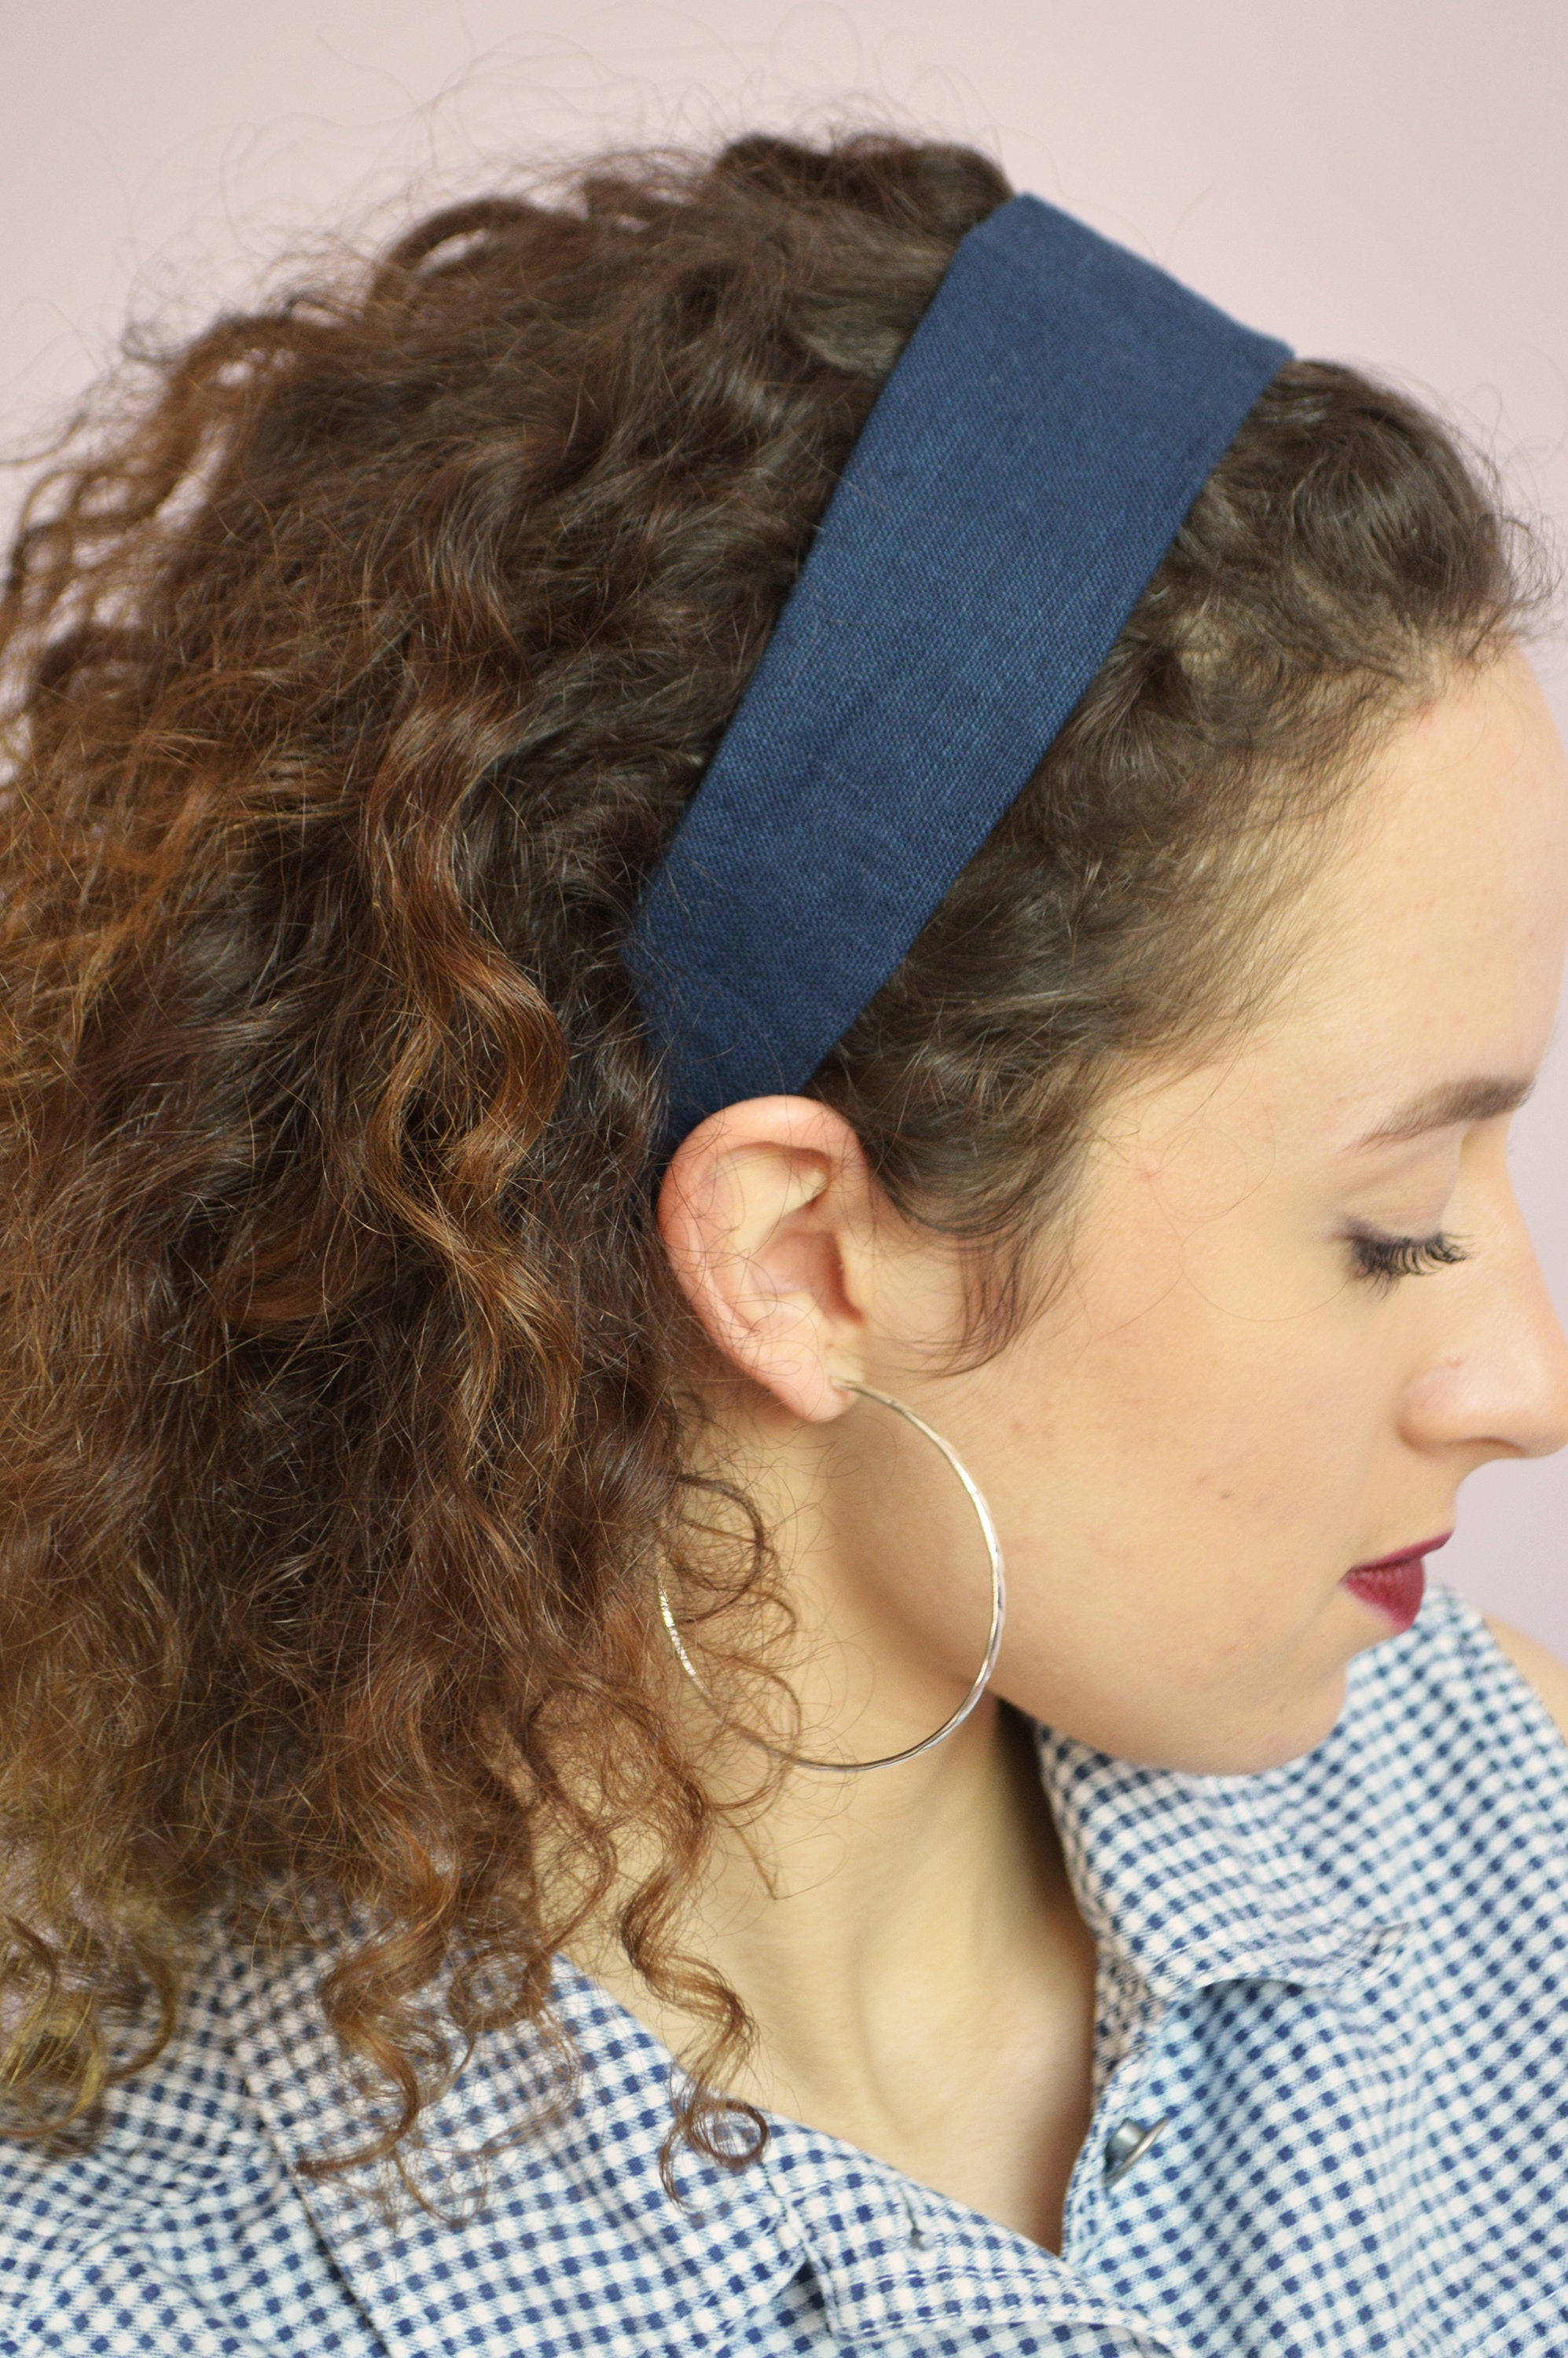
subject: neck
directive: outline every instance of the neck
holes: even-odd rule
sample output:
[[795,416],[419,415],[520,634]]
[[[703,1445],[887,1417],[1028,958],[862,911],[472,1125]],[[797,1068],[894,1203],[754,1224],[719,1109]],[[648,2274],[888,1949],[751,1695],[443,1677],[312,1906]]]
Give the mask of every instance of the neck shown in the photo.
[[[915,1761],[848,1779],[793,1770],[761,1830],[723,1834],[701,1910],[704,1950],[742,1996],[757,2025],[764,2072],[779,2083],[769,2101],[819,2086],[827,2071],[839,2089],[847,2068],[868,2082],[877,2077],[879,2029],[904,2011],[894,1992],[941,2013],[958,2010],[1021,1942],[1028,1942],[1054,1881],[1055,1837],[1034,1769],[1028,1730],[1010,1714],[988,1702],[946,1743]],[[835,2026],[831,2058],[824,2054],[824,2026]]]
[[[716,1810],[703,1884],[674,1929],[679,1952],[702,1960],[741,2001],[754,2034],[745,2054],[720,2070],[722,2092],[835,2135],[1047,2243],[1056,2239],[1063,2190],[1088,2117],[1094,1949],[1076,1909],[1026,1724],[989,1695],[952,1734],[916,1758],[842,1777],[792,1766],[755,1805],[761,1755],[738,1728],[768,1725],[768,1690],[743,1695],[732,1719],[697,1695],[671,1655],[670,1709],[694,1742]],[[984,1650],[989,1606],[983,1550],[957,1485],[885,1416],[837,1430],[796,1426],[769,1438],[743,1471],[771,1528],[789,1536],[785,1578],[795,1641],[780,1664],[799,1714],[775,1739],[824,1758],[879,1758],[939,1726],[965,1694]],[[607,1924],[600,1941],[579,1946],[580,1961],[678,2054],[691,2058],[711,2043],[713,2023],[683,2011],[674,1977],[656,1991],[633,1970]],[[721,1630],[692,1615],[699,1677],[720,1655]]]
[[[1065,2183],[1088,2120],[1094,1947],[1076,1910],[1025,1724],[989,1702],[942,1746],[914,1762],[843,1780],[794,1771],[760,1826],[726,1826],[683,1947],[700,1955],[742,1999],[756,2033],[748,2056],[723,2076],[724,2092],[831,2134],[1056,2249]],[[690,2051],[707,2028],[658,1998],[609,1944],[585,1964],[676,2051]]]

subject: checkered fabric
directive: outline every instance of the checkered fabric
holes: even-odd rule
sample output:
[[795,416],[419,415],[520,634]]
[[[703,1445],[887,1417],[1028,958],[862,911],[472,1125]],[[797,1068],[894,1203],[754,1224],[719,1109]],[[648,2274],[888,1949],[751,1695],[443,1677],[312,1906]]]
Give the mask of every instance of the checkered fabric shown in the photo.
[[[1219,2358],[1552,2358],[1568,2351],[1568,1746],[1471,1610],[1434,1589],[1414,1630],[1357,1660],[1339,1727],[1314,1754],[1264,1776],[1217,1779],[1134,1768],[1043,1734],[1042,1766],[1101,1962],[1096,2118],[1070,2188],[1064,2256],[1054,2257],[834,2139],[778,2120],[763,2161],[733,2178],[683,2155],[675,2201],[659,2180],[671,2061],[653,2037],[580,1974],[562,1969],[558,2006],[584,2061],[577,2102],[479,2167],[478,2148],[529,2119],[546,2066],[532,2032],[491,2038],[434,2113],[421,2164],[446,2190],[446,2214],[382,2215],[354,2180],[317,2186],[297,2175],[297,2158],[352,2138],[359,2113],[313,2001],[313,1970],[267,1971],[214,1939],[174,2052],[115,2093],[108,2132],[92,2151],[49,2163],[24,2147],[0,2151],[0,2350],[17,2358],[827,2358],[833,2353]],[[1136,2165],[1108,2180],[1118,2129],[1166,2125]]]

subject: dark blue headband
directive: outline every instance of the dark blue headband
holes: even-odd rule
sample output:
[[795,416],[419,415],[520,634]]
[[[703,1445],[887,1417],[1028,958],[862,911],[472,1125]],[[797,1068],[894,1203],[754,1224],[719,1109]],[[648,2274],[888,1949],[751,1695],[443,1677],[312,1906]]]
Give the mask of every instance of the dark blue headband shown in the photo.
[[756,671],[639,911],[627,957],[667,1076],[671,1141],[726,1103],[803,1086],[903,957],[955,880],[1023,787],[1104,660],[1216,461],[1290,350],[1239,325],[1163,273],[1037,199],[1013,198],[966,237],[871,412]]

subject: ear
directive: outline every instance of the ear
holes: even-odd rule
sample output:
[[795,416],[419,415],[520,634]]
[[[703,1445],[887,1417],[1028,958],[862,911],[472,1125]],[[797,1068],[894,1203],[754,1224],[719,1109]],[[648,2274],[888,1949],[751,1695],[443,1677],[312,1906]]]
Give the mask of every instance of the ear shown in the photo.
[[660,1228],[672,1265],[708,1336],[728,1360],[804,1421],[828,1422],[852,1404],[834,1377],[862,1375],[876,1226],[877,1188],[858,1138],[841,1116],[811,1099],[775,1097],[741,1101],[710,1117],[683,1141],[665,1174],[657,1208]]

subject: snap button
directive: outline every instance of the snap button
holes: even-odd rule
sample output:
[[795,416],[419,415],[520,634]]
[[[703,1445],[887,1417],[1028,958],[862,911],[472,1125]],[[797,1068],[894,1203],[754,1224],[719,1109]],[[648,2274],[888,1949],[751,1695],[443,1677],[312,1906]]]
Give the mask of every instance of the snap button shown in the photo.
[[1168,2122],[1168,2116],[1162,2116],[1150,2125],[1131,2119],[1124,2120],[1108,2136],[1103,2149],[1105,2183],[1109,2187],[1124,2178],[1146,2153]]

